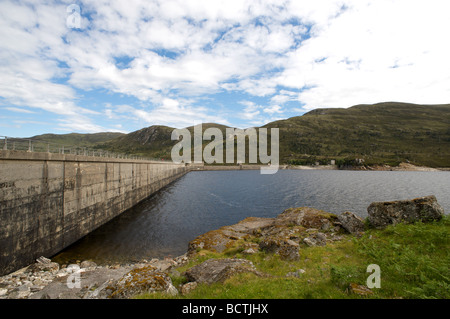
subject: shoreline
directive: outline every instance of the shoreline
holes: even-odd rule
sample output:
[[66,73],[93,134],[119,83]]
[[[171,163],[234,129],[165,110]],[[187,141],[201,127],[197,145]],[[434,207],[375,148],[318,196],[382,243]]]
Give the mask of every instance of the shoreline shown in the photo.
[[[279,256],[282,260],[295,262],[299,260],[300,252],[308,246],[318,247],[349,240],[353,237],[360,238],[367,230],[385,228],[388,224],[383,218],[370,220],[371,227],[364,220],[352,213],[347,212],[339,215],[308,207],[287,208],[275,218],[248,217],[235,224],[215,229],[198,236],[189,243],[186,253],[176,257],[163,259],[153,258],[149,260],[144,259],[138,262],[130,262],[118,264],[100,265],[88,260],[69,265],[61,265],[44,257],[38,258],[35,263],[4,276],[0,277],[0,299],[87,299],[132,298],[134,291],[125,281],[129,280],[142,282],[142,275],[146,281],[156,279],[161,285],[150,291],[173,295],[184,294],[182,285],[174,286],[169,276],[182,277],[178,270],[199,257],[209,254],[226,254],[231,248],[242,262],[242,256],[251,256],[263,252],[267,255]],[[401,205],[406,212],[413,205],[427,205],[434,211],[438,205],[433,195],[409,200],[377,203],[372,203],[369,207],[376,206],[383,210],[385,205]],[[68,286],[74,273],[78,273],[81,278],[82,286],[73,288]],[[185,285],[193,286],[192,282],[188,281]],[[413,210],[407,214],[415,214]],[[446,216],[442,210],[441,216]],[[207,260],[218,260],[213,258]]]
[[[337,165],[279,165],[279,170],[319,170],[364,171],[412,171],[429,172],[450,171],[450,168],[435,168],[422,166],[418,166],[408,163],[401,163],[397,166],[382,165],[364,166],[354,166],[340,167]],[[242,170],[258,170],[262,167],[269,167],[266,165],[252,165],[243,164],[241,165],[206,165],[193,167],[191,171],[219,171]]]

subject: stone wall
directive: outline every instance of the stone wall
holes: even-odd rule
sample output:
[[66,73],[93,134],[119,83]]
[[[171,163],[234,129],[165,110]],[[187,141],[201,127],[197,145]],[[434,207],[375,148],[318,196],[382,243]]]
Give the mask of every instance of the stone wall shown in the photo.
[[135,205],[163,187],[182,176],[190,169],[183,164],[82,156],[44,153],[33,153],[17,151],[0,151],[0,275],[4,275],[31,263],[40,256],[52,256],[108,221]]

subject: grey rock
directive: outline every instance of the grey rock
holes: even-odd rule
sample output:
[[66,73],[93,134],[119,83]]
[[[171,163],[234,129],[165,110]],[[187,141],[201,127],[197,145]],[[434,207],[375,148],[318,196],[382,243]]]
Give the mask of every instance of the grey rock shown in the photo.
[[83,261],[82,263],[81,261],[80,268],[93,268],[97,267],[97,264],[95,262],[91,261]]
[[300,276],[306,272],[306,271],[302,269],[298,269],[298,270],[294,272],[290,272],[286,274],[286,277],[295,277],[299,278]]
[[289,239],[271,236],[265,238],[260,242],[259,247],[260,249],[269,253],[278,253],[282,259],[289,260],[297,260],[299,257],[299,245],[294,241]]
[[175,286],[174,287],[171,281],[168,285],[167,290],[166,288],[165,293],[169,295],[174,296],[178,294],[178,291]]
[[185,284],[181,287],[181,293],[182,295],[186,295],[193,291],[193,290],[197,288],[198,284],[197,282],[189,282]]
[[299,244],[291,240],[287,240],[283,246],[282,246],[278,252],[278,255],[279,253],[281,259],[290,261],[297,260],[300,258],[299,249]]
[[325,246],[326,244],[326,239],[327,241],[325,234],[321,233],[315,233],[317,234],[313,234],[303,240],[308,246]]
[[407,223],[412,223],[420,221],[427,222],[441,219],[444,214],[444,209],[437,202],[437,198],[433,195],[408,200],[404,200],[387,202],[375,202],[370,204],[367,210],[368,212],[368,219],[371,225],[376,228],[383,228],[390,224]]
[[40,286],[34,285],[30,287],[30,291],[32,292],[36,292],[41,290],[46,286]]
[[356,234],[364,231],[365,229],[365,225],[363,219],[353,213],[349,212],[345,212],[338,216],[339,223],[340,222],[342,226],[342,227],[350,233],[352,234]]
[[318,209],[307,207],[300,207],[296,208],[291,208],[287,209],[277,216],[274,222],[275,225],[280,226],[302,226],[306,228],[326,228],[331,226],[330,218],[333,218],[334,215]]
[[48,264],[51,263],[51,259],[49,259],[43,256],[42,256],[38,258],[37,257],[36,262],[44,264]]
[[242,251],[242,253],[246,255],[251,255],[257,253],[257,252],[258,251],[253,248],[249,248]]
[[36,262],[29,267],[28,270],[32,272],[47,271],[58,271],[59,269],[59,264],[55,262]]
[[216,282],[222,282],[234,275],[240,273],[248,272],[263,276],[260,272],[258,272],[252,262],[244,259],[209,259],[202,263],[191,268],[187,270],[184,274],[189,281],[201,283],[205,283],[210,284]]

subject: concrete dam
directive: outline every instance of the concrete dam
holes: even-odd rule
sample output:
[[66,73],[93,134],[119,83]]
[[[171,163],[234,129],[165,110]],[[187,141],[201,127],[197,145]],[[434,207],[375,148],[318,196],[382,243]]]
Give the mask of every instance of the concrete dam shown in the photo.
[[125,159],[39,152],[31,152],[8,150],[0,150],[0,275],[8,274],[33,262],[40,256],[51,257],[97,228],[148,197],[160,189],[187,173],[192,168],[183,164],[142,160]]

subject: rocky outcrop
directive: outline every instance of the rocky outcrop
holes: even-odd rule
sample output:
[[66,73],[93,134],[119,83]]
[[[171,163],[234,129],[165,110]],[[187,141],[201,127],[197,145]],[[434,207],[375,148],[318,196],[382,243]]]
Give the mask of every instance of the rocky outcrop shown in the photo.
[[407,223],[412,223],[420,221],[427,222],[441,219],[444,214],[443,208],[438,204],[435,195],[429,195],[431,196],[422,197],[409,200],[405,200],[386,202],[375,202],[370,205],[367,210],[368,212],[368,219],[371,225],[376,228],[383,228],[390,224]]
[[[301,244],[326,245],[327,235],[332,240],[338,238],[336,234],[340,232],[340,224],[336,215],[320,210],[308,207],[301,207],[297,208],[289,208],[284,211],[275,218],[257,218],[253,217],[247,218],[234,225],[224,227],[211,231],[199,236],[189,243],[188,254],[191,256],[201,250],[207,250],[220,253],[237,245],[242,245],[242,251],[246,254],[254,253],[258,250],[262,250],[270,253],[279,254],[282,259],[289,260],[295,260],[299,258],[299,249]],[[249,244],[253,241],[259,242],[259,246],[249,248]],[[309,241],[303,241],[306,237],[310,237]],[[314,233],[321,233],[315,236]]]
[[189,282],[193,282],[211,284],[217,282],[223,282],[227,279],[237,274],[247,272],[262,276],[264,275],[257,270],[251,261],[244,259],[237,259],[233,258],[231,259],[210,259],[187,270],[184,274]]

